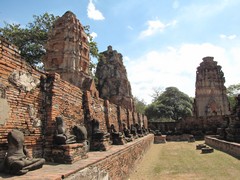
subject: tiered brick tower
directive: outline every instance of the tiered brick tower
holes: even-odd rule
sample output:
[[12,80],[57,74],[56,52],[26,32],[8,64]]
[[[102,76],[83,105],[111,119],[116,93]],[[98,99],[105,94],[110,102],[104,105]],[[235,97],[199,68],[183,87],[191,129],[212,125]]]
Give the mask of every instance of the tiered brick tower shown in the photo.
[[90,63],[89,48],[86,34],[83,27],[79,21],[76,17],[72,12],[68,11],[54,23],[53,29],[49,35],[49,39],[46,48],[46,55],[44,61],[45,71],[51,72],[60,74],[61,78],[79,87],[84,89],[84,80],[90,81],[88,80],[92,78],[89,75],[89,65]]
[[218,115],[226,115],[230,114],[229,104],[226,93],[226,88],[224,85],[225,81],[224,74],[221,69],[221,66],[217,65],[217,62],[213,60],[215,58],[211,57],[204,57],[203,60],[200,65],[197,69],[196,76],[196,81],[195,102],[195,109],[197,117],[204,117]]

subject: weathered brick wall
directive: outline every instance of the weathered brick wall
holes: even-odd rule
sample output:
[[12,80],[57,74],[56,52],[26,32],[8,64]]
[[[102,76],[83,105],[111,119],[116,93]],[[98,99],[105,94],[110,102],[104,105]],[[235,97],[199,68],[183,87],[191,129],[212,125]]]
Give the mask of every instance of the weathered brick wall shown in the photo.
[[117,105],[110,103],[109,104],[108,108],[108,113],[109,125],[111,126],[112,123],[114,125],[116,130],[119,131],[119,127],[118,116],[118,109]]
[[72,126],[77,125],[84,124],[84,116],[82,100],[83,94],[81,90],[77,87],[61,79],[59,74],[55,73],[56,74],[51,74],[47,75],[47,79],[45,79],[45,84],[49,86],[45,91],[46,96],[45,105],[46,103],[47,118],[46,116],[47,121],[45,131],[45,156],[51,156],[51,150],[53,138],[56,128],[56,122],[55,118],[60,115],[63,119],[67,129],[71,134]]
[[148,120],[146,116],[145,115],[141,115],[143,116],[143,123],[145,128],[148,129]]
[[[129,120],[128,117],[128,113],[127,109],[120,107],[119,108],[119,117],[121,124],[123,123],[128,124]],[[120,129],[122,132],[123,128],[122,125]]]
[[126,121],[130,124],[133,124],[135,118],[137,122],[137,114],[127,109],[122,109],[114,104],[106,103],[108,101],[102,99],[88,91],[82,92],[81,89],[61,79],[60,75],[56,73],[45,73],[37,70],[28,65],[20,56],[17,48],[9,43],[0,37],[0,160],[3,158],[7,150],[7,133],[16,127],[23,132],[25,136],[25,143],[31,154],[35,157],[44,157],[51,156],[51,149],[53,138],[55,131],[55,120],[56,116],[62,116],[67,127],[71,132],[71,128],[76,124],[84,124],[90,130],[90,121],[94,118],[100,121],[100,130],[107,132],[107,125],[114,124],[117,130],[119,130],[119,120]]
[[235,157],[240,158],[240,144],[238,143],[231,142],[218,139],[216,137],[212,136],[206,136],[205,139],[205,143],[210,146],[214,148],[227,153]]
[[93,165],[95,166],[92,167],[96,167],[100,170],[107,172],[110,180],[118,180],[127,179],[129,175],[134,169],[135,165],[138,164],[146,152],[151,146],[153,143],[154,136],[153,134],[149,134],[149,135],[139,139],[135,142],[134,142],[130,145],[114,154],[112,154],[106,158],[99,162]]
[[133,123],[136,124],[134,123],[139,123],[138,120],[138,116],[136,112],[133,112]]
[[107,128],[105,118],[106,120],[105,113],[105,104],[103,99],[98,98],[91,96],[90,92],[88,91],[86,91],[84,95],[84,103],[85,123],[91,126],[91,120],[95,119],[99,121],[99,126],[100,130],[107,132]]
[[128,109],[127,112],[128,110],[128,116],[129,122],[127,123],[129,123],[128,125],[130,128],[131,124],[134,124],[133,113],[133,112]]
[[[2,159],[7,149],[7,133],[13,129],[17,128],[25,133],[25,143],[27,148],[31,147],[29,153],[39,157],[42,153],[42,142],[43,138],[42,133],[42,127],[45,115],[45,112],[42,99],[43,99],[43,93],[41,92],[40,81],[40,77],[45,75],[29,66],[23,61],[22,61],[17,48],[9,43],[5,39],[0,38],[0,78],[1,104],[0,109],[1,113],[0,122],[0,159]],[[7,110],[6,114],[2,113]]]
[[180,129],[185,132],[190,133],[192,132],[190,131],[196,131],[200,130],[208,134],[208,133],[213,134],[217,132],[217,128],[220,127],[223,122],[223,116],[212,116],[210,117],[205,118],[203,117],[198,118],[192,117],[190,117],[183,120],[179,123],[177,124],[177,128]]

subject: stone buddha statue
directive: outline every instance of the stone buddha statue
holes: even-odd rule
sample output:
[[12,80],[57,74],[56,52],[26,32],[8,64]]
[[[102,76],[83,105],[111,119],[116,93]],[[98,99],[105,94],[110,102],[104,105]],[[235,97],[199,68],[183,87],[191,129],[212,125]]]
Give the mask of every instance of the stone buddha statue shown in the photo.
[[129,142],[133,140],[133,136],[130,132],[130,131],[127,127],[126,123],[123,123],[123,131],[125,138],[126,141]]
[[91,123],[92,123],[92,138],[95,140],[103,140],[109,138],[110,134],[108,133],[106,133],[100,130],[99,125],[99,121],[95,119],[93,119]]
[[24,145],[24,135],[21,131],[14,129],[10,132],[9,132],[7,137],[8,143],[8,150],[4,161],[4,165],[3,170],[5,173],[17,175],[21,175],[33,170],[41,168],[45,162],[45,159],[41,158],[32,158],[29,154],[27,150]]
[[114,145],[123,145],[124,143],[123,137],[124,139],[124,137],[122,133],[117,131],[115,128],[114,124],[111,124],[111,128],[110,126],[112,140]]
[[58,145],[67,144],[77,143],[76,142],[76,136],[69,133],[69,131],[67,129],[63,119],[61,119],[63,118],[59,116],[57,117],[56,118],[56,131],[54,137],[54,143]]

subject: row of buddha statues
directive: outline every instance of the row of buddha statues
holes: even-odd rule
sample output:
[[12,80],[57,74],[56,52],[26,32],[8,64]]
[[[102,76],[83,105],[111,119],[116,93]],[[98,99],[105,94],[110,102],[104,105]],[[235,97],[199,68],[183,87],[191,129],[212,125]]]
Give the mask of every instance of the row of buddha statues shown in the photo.
[[[102,151],[107,150],[105,143],[112,145],[122,145],[128,142],[130,142],[137,138],[142,137],[148,134],[148,130],[143,126],[138,125],[140,124],[133,124],[128,128],[127,124],[122,122],[122,132],[118,132],[113,123],[109,128],[109,132],[105,132],[100,129],[98,120],[94,119],[91,120],[90,131],[91,135],[89,138],[87,128],[83,125],[75,125],[69,130],[66,125],[62,117],[59,116],[55,118],[55,131],[53,137],[53,146],[59,146],[77,143],[83,143],[86,151],[93,150],[97,150]],[[8,174],[17,175],[21,175],[25,174],[29,171],[41,168],[45,162],[45,158],[35,158],[31,157],[29,153],[24,144],[24,136],[23,132],[17,129],[14,129],[8,133],[7,137],[8,145],[8,149],[3,161],[0,165],[0,171]]]

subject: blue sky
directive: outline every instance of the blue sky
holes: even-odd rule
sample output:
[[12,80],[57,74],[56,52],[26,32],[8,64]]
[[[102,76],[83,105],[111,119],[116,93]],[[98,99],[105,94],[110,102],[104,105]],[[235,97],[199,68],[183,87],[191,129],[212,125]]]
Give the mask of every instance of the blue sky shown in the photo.
[[105,51],[109,45],[123,55],[125,65],[132,88],[133,95],[150,103],[153,89],[164,89],[170,86],[175,86],[190,96],[194,97],[195,93],[195,81],[196,69],[202,61],[202,58],[206,56],[212,56],[222,67],[226,80],[225,86],[240,83],[240,28],[239,24],[240,20],[240,0],[124,0],[28,0],[1,0],[0,15],[0,27],[3,27],[3,22],[14,23],[25,25],[33,20],[33,15],[41,15],[46,12],[56,15],[61,16],[68,10],[72,11],[77,17],[83,25],[90,25],[90,29],[98,45],[100,52]]

